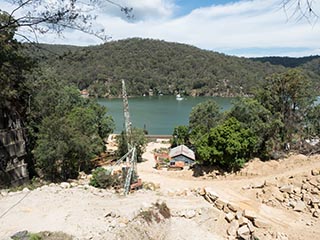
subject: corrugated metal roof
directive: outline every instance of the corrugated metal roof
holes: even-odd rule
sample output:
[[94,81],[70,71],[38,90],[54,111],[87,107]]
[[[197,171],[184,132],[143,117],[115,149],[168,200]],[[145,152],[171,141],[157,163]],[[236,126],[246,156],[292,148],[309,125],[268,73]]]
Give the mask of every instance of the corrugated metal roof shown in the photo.
[[193,160],[195,160],[195,155],[193,151],[186,146],[184,145],[180,145],[170,150],[170,156],[171,158],[175,157],[179,155],[183,155]]

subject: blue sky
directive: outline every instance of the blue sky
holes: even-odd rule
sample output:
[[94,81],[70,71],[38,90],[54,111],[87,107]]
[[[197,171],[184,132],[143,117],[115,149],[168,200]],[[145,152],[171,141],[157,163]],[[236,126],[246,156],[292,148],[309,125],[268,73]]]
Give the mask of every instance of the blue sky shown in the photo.
[[233,1],[223,0],[182,0],[177,0],[176,3],[179,7],[178,12],[177,10],[176,16],[180,16],[185,15],[189,13],[193,10],[202,7],[207,7],[212,5],[225,4]]
[[[295,12],[296,4],[283,9],[282,0],[237,0],[231,1],[221,0],[119,0],[113,0],[125,6],[133,7],[135,19],[130,21],[116,7],[106,3],[98,9],[94,9],[92,13],[98,16],[94,25],[97,29],[104,28],[112,40],[117,40],[135,37],[156,39],[193,45],[202,49],[211,50],[232,55],[251,57],[252,56],[297,56],[320,55],[320,21],[312,17],[308,19],[304,18],[297,20],[301,12]],[[39,42],[52,43],[56,44],[89,45],[102,44],[101,40],[83,33],[74,31],[66,31],[62,37],[52,34],[47,34],[39,37]],[[313,8],[320,16],[320,1],[313,1]],[[13,7],[2,0],[0,0],[0,9],[9,9]],[[57,0],[45,0],[53,3]],[[301,0],[303,4],[307,0]]]

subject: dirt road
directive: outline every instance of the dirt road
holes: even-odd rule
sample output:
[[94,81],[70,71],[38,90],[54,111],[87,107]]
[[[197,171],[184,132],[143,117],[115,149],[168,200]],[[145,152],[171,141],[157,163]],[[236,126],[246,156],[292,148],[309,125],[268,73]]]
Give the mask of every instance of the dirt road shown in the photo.
[[173,172],[154,169],[153,149],[169,146],[161,143],[149,143],[147,150],[143,157],[148,160],[138,165],[138,171],[141,178],[146,182],[152,182],[160,185],[160,189],[153,191],[142,190],[125,197],[108,190],[96,189],[85,184],[74,183],[54,184],[36,189],[32,191],[25,190],[17,193],[0,192],[0,239],[7,239],[16,232],[26,230],[33,232],[47,231],[61,231],[73,235],[77,239],[132,239],[138,235],[143,239],[154,239],[150,237],[143,238],[141,234],[136,232],[141,223],[134,220],[141,210],[158,201],[165,201],[171,210],[173,217],[164,225],[144,226],[144,232],[151,231],[157,239],[227,239],[226,231],[229,226],[225,219],[225,213],[214,208],[202,197],[196,194],[196,190],[205,187],[209,187],[217,193],[220,199],[238,206],[242,209],[250,209],[269,223],[268,229],[256,229],[260,234],[260,239],[271,239],[272,233],[282,233],[274,236],[274,239],[282,239],[277,236],[285,236],[289,239],[320,239],[320,221],[307,211],[298,212],[279,206],[272,206],[264,201],[268,188],[256,188],[247,186],[257,186],[266,182],[274,184],[282,184],[303,178],[310,178],[310,170],[320,168],[320,157],[291,156],[287,160],[264,162],[254,160],[242,170],[243,176],[236,175],[220,176],[214,179],[207,176],[193,177],[193,171],[187,169],[180,172]]

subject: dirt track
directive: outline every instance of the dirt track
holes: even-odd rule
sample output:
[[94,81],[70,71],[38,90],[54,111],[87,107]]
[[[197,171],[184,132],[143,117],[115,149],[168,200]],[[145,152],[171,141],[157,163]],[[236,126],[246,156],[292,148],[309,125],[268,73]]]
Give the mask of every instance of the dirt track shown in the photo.
[[[163,239],[223,239],[227,237],[226,230],[228,226],[224,218],[224,213],[215,209],[201,197],[193,194],[196,188],[211,187],[218,194],[220,198],[237,205],[244,209],[249,209],[254,211],[269,222],[270,226],[267,230],[257,229],[263,237],[263,231],[270,233],[284,233],[290,239],[320,239],[320,220],[305,212],[299,213],[279,207],[272,207],[262,203],[257,196],[263,191],[258,189],[246,190],[242,188],[259,184],[266,181],[280,183],[289,179],[293,179],[310,174],[311,169],[320,168],[320,156],[313,156],[309,158],[302,156],[292,156],[285,160],[278,161],[262,162],[255,159],[242,170],[244,176],[230,175],[216,179],[210,179],[206,176],[192,177],[192,170],[184,170],[180,172],[169,172],[165,170],[157,170],[153,168],[155,164],[153,158],[152,149],[166,146],[158,143],[150,143],[147,148],[147,152],[143,156],[147,161],[138,165],[139,174],[143,181],[160,184],[160,189],[156,191],[139,191],[127,197],[120,196],[110,191],[94,189],[85,185],[62,186],[56,185],[45,186],[35,190],[15,193],[0,197],[0,239],[6,239],[15,232],[25,230],[35,232],[47,230],[52,231],[61,231],[74,235],[78,239],[130,239],[130,222],[139,213],[139,209],[149,206],[158,200],[165,201],[175,215],[165,227],[167,232]],[[179,212],[186,210],[201,211],[198,215],[189,219],[179,216]],[[118,217],[112,220],[105,216],[112,211],[116,211]],[[127,236],[120,238],[119,231],[125,232]],[[270,239],[269,235],[265,235],[265,239]],[[178,194],[183,191],[189,194]],[[163,232],[163,227],[158,233]]]

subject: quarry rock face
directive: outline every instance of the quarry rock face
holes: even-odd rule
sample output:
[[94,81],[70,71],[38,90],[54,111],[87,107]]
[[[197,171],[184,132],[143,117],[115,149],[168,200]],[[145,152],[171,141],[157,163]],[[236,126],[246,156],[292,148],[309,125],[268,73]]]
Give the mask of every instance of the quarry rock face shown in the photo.
[[17,186],[22,184],[28,181],[28,176],[27,165],[25,162],[26,150],[26,146],[25,135],[21,120],[19,116],[12,111],[6,109],[0,108],[0,186]]

